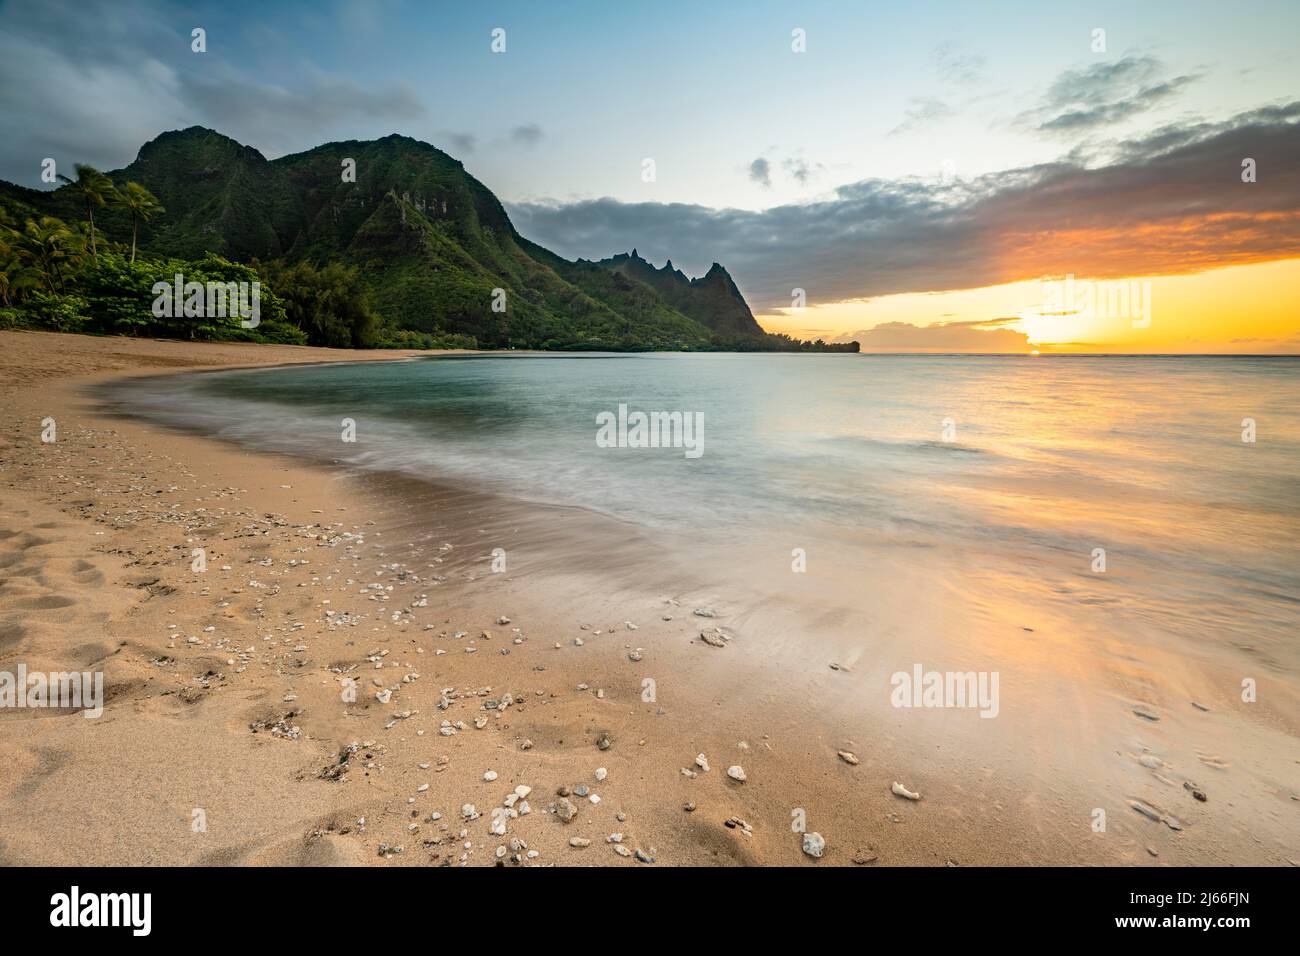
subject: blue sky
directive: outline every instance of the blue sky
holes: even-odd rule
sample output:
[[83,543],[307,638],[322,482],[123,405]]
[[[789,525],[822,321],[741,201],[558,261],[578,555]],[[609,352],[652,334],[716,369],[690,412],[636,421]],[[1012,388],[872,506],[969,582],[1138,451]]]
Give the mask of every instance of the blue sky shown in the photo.
[[[1151,57],[1164,77],[1192,76],[1183,94],[1106,131],[1112,137],[1158,120],[1192,115],[1217,119],[1300,90],[1300,65],[1291,47],[1300,29],[1296,3],[1151,3],[718,3],[462,3],[367,0],[299,3],[51,3],[6,2],[0,9],[6,124],[17,123],[0,158],[0,177],[33,184],[40,154],[81,148],[79,157],[109,168],[128,163],[140,143],[167,127],[210,124],[273,157],[331,140],[403,132],[448,148],[505,200],[618,198],[756,209],[812,197],[863,178],[926,175],[945,169],[972,175],[1054,159],[1076,144],[1068,137],[1040,135],[1022,121],[1061,74],[1125,55]],[[60,101],[77,78],[98,87],[105,99],[83,114]],[[191,26],[206,28],[209,52],[200,56],[188,50]],[[70,114],[86,135],[41,127]],[[807,32],[807,53],[792,53],[790,32],[798,26]],[[490,52],[490,30],[506,29],[507,53]],[[1090,51],[1095,26],[1107,30],[1107,53]],[[641,182],[641,160],[655,158],[657,182]],[[204,95],[186,90],[186,77],[218,88]],[[755,160],[767,161],[767,181],[749,174]],[[313,102],[314,110],[295,109],[294,94]]]
[[[1300,136],[1300,4],[1291,2],[885,3],[842,2],[468,3],[362,0],[192,3],[163,0],[0,1],[0,178],[36,186],[42,157],[118,169],[160,131],[198,124],[217,129],[273,158],[333,140],[403,133],[445,148],[504,200],[521,232],[567,256],[601,257],[636,246],[656,264],[669,257],[693,275],[722,260],[760,313],[775,308],[795,284],[818,288],[820,303],[908,292],[982,287],[1016,279],[991,257],[971,262],[966,243],[1042,230],[1093,210],[1098,194],[1086,181],[1105,169],[1122,182],[1105,222],[1146,224],[1177,196],[1186,208],[1205,206],[1204,181],[1179,176],[1269,146],[1282,158]],[[1063,192],[1078,202],[1028,217],[1012,193],[1021,181],[1051,179],[1068,166]],[[1141,209],[1140,174],[1166,161],[1172,191],[1161,208]],[[1192,251],[1167,247],[1155,271],[1176,272]],[[207,53],[190,52],[192,28],[207,30]],[[1265,211],[1292,210],[1293,195],[1273,194]],[[1294,237],[1264,236],[1263,259]],[[490,50],[494,28],[506,30],[506,53]],[[806,31],[806,53],[791,51],[791,31]],[[641,177],[646,157],[657,164],[654,183]],[[1084,274],[1100,257],[1060,267]],[[1093,49],[1096,28],[1105,29],[1105,50]]]

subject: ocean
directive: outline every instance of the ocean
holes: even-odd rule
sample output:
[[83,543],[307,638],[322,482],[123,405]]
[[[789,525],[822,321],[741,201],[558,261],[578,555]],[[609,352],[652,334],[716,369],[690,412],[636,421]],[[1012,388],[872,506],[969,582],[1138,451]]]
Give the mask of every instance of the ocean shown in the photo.
[[[1279,357],[933,356],[690,354],[487,354],[154,378],[115,385],[115,398],[136,415],[255,447],[474,488],[522,500],[584,508],[644,527],[751,552],[767,543],[781,561],[812,560],[822,543],[842,554],[889,545],[957,556],[983,570],[987,581],[1015,582],[1017,600],[1117,607],[1144,625],[1200,633],[1218,627],[1291,646],[1300,613],[1300,360]],[[640,447],[626,423],[639,413],[680,413],[660,447]]]

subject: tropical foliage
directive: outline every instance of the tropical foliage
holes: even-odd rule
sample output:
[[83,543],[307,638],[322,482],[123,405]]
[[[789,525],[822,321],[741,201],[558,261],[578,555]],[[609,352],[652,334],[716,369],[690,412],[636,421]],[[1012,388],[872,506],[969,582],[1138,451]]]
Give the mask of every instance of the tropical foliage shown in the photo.
[[[16,203],[0,204],[0,328],[31,328],[57,331],[181,338],[196,340],[235,340],[366,348],[383,344],[376,333],[378,322],[355,270],[336,264],[319,269],[309,264],[241,264],[212,253],[191,259],[165,256],[137,257],[139,225],[164,212],[162,205],[144,186],[130,181],[120,189],[96,169],[78,165],[77,178],[65,180],[87,209],[87,220],[71,224],[55,216],[41,215]],[[245,317],[231,304],[223,316],[205,308],[188,315],[181,308],[156,308],[162,287],[172,289],[179,275],[183,283],[259,288],[257,324],[245,329]],[[125,210],[133,227],[130,250],[108,238],[90,218],[98,207]],[[425,343],[418,339],[394,344],[417,347]]]
[[115,200],[118,194],[110,179],[98,170],[86,164],[76,164],[75,169],[77,175],[75,179],[60,174],[59,179],[69,186],[85,203],[89,228],[89,245],[92,257],[97,260],[97,251],[94,212],[96,206],[105,206],[111,200]]
[[[612,350],[856,351],[857,345],[802,341],[763,332],[727,271],[717,263],[705,276],[691,280],[670,265],[657,270],[633,253],[598,262],[567,260],[517,234],[501,202],[453,158],[426,143],[395,135],[368,142],[333,143],[273,160],[215,131],[195,127],[164,133],[143,147],[133,164],[109,176],[82,164],[61,188],[46,193],[0,182],[0,210],[11,214],[0,234],[0,323],[122,334],[293,340],[334,347],[442,347]],[[283,317],[265,314],[261,328],[242,329],[237,322],[159,317],[147,309],[150,280],[167,281],[177,269],[191,282],[227,272],[241,262],[283,309]],[[356,177],[339,175],[352,164]]]
[[132,220],[131,262],[135,262],[139,224],[150,221],[154,215],[165,212],[164,206],[146,189],[137,182],[128,182],[119,195],[118,205],[128,211]]
[[313,344],[342,348],[371,348],[377,344],[378,318],[369,305],[367,296],[359,281],[357,268],[334,263],[318,268],[305,261],[289,266],[274,264],[262,269],[273,288],[277,289],[284,305],[284,311],[290,323],[302,330]]

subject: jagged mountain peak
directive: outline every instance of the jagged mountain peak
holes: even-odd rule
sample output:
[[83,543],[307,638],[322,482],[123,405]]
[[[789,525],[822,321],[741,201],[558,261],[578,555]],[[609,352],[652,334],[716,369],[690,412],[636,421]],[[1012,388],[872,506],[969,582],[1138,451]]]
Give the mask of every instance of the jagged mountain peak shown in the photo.
[[744,337],[764,334],[728,271],[716,261],[703,277],[689,279],[669,261],[660,270],[641,257],[635,247],[630,254],[618,254],[595,264],[648,285],[678,311],[718,333],[730,337]]

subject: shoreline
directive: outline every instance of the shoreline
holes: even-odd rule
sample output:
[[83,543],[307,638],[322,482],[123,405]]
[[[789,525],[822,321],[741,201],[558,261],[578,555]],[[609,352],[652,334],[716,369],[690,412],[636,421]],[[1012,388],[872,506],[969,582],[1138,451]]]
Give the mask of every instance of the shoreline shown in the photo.
[[[1242,862],[1263,851],[1275,865],[1288,861],[1284,849],[1234,847],[1194,826],[1177,835],[1116,806],[1110,839],[1098,840],[1088,827],[1089,800],[1047,788],[1024,799],[1023,766],[972,763],[943,742],[975,743],[971,726],[934,713],[906,728],[883,711],[867,722],[859,705],[871,662],[831,671],[833,644],[813,649],[781,635],[798,624],[764,599],[761,575],[748,593],[707,594],[708,578],[670,566],[647,582],[643,549],[662,545],[611,519],[376,472],[360,475],[124,419],[81,391],[112,378],[186,370],[260,367],[273,349],[305,355],[331,350],[106,340],[41,333],[0,333],[0,348],[28,371],[3,385],[15,414],[0,451],[7,460],[0,553],[11,576],[0,591],[0,660],[103,667],[109,696],[103,718],[0,712],[0,757],[20,771],[0,787],[0,807],[13,825],[0,840],[0,863],[88,862],[145,863],[493,864],[498,846],[524,864],[638,864],[612,849],[640,850],[663,864],[769,863],[799,865]],[[690,608],[713,598],[739,636],[726,648],[704,646]],[[531,813],[507,820],[507,835],[491,834],[492,812],[516,786],[530,787]],[[820,863],[804,855],[789,820],[798,808],[828,843]],[[488,542],[504,542],[510,571],[484,574]],[[401,360],[431,353],[350,353],[323,361]],[[907,607],[881,610],[881,633],[910,624]],[[58,443],[38,445],[40,411],[59,421]],[[190,546],[209,541],[208,572],[190,574]],[[346,781],[327,776],[352,741],[364,745],[346,759]],[[563,798],[580,807],[571,824],[547,811]],[[893,779],[922,792],[919,804],[891,794]],[[248,727],[283,720],[296,740]],[[603,797],[599,804],[555,792],[583,786]],[[356,702],[341,700],[340,678],[358,679]],[[873,580],[882,593],[901,579],[883,570]],[[186,350],[229,363],[202,364],[175,353]],[[20,386],[52,378],[61,375],[39,396]],[[724,776],[731,763],[746,767],[744,784]],[[190,817],[203,809],[207,830],[194,833]],[[645,677],[655,679],[656,700],[643,700]],[[454,735],[441,735],[442,720],[464,722]],[[941,760],[916,749],[918,739],[941,751]],[[858,766],[837,758],[838,750],[854,751]],[[922,612],[938,632],[946,618]],[[509,693],[511,706],[483,708]],[[702,751],[712,769],[693,768]]]

